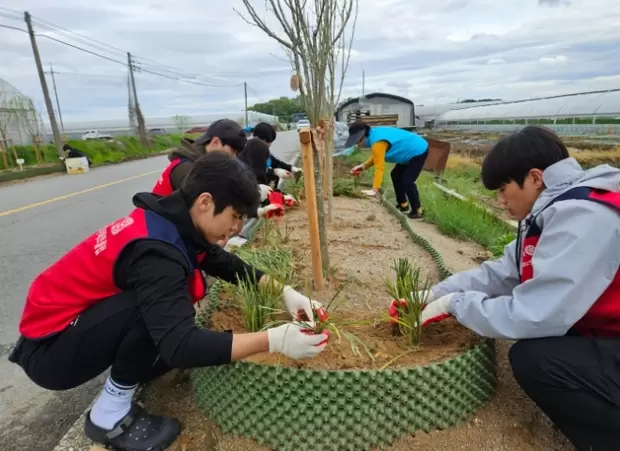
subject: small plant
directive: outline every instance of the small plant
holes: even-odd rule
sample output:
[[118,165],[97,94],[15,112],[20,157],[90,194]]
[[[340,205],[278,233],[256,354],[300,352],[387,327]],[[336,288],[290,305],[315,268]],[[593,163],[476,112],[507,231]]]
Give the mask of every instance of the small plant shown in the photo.
[[253,332],[257,332],[261,330],[270,322],[274,321],[278,306],[282,299],[282,294],[283,286],[270,277],[266,282],[257,283],[253,280],[244,279],[239,281],[238,288],[238,292],[245,325],[248,331]]
[[333,196],[342,196],[354,198],[362,198],[366,197],[358,188],[357,180],[355,177],[354,180],[346,179],[340,179],[334,180],[333,191]]
[[401,258],[395,260],[392,268],[396,274],[396,280],[393,282],[388,279],[385,281],[387,292],[393,299],[389,312],[390,320],[395,332],[404,335],[411,346],[418,346],[421,340],[422,331],[422,327],[420,319],[421,313],[426,303],[426,294],[431,286],[430,280],[428,278],[422,281],[419,267],[414,268],[408,259]]

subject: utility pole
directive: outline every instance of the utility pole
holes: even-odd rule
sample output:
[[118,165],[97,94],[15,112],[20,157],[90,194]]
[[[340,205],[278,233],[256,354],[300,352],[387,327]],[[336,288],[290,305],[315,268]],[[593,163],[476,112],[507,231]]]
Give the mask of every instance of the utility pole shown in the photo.
[[247,90],[247,82],[244,82],[244,89],[245,107],[245,124],[246,128],[249,124],[248,115]]
[[55,116],[53,105],[50,96],[37,45],[31,21],[31,17],[29,13],[25,11],[24,17],[27,27],[33,51],[33,54],[42,89],[45,102],[49,117],[55,143],[57,148],[57,152],[60,157],[64,157],[63,144],[62,139]]
[[362,78],[362,96],[366,95],[365,94],[365,71],[363,71]]
[[60,107],[58,95],[57,91],[57,87],[55,82],[55,78],[53,68],[51,62],[50,64],[50,73],[52,78],[54,91],[59,118],[63,135],[65,134],[64,126]]
[[128,51],[127,55],[128,57],[128,65],[130,73],[130,78],[133,92],[133,96],[135,105],[134,106],[137,120],[140,139],[142,146],[149,147],[149,141],[146,132],[145,122],[139,104],[138,100],[134,74],[134,68],[131,55]]

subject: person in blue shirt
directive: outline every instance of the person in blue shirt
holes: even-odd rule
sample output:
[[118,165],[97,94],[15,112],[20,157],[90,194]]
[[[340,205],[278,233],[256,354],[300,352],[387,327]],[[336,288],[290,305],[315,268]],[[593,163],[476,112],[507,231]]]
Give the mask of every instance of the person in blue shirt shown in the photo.
[[416,181],[422,170],[428,156],[428,142],[418,134],[394,127],[386,126],[371,127],[362,121],[357,121],[349,127],[349,136],[345,144],[345,149],[357,145],[361,147],[370,147],[372,154],[368,161],[354,167],[351,172],[355,176],[374,165],[375,171],[372,189],[363,191],[366,195],[375,196],[383,183],[385,162],[396,163],[391,172],[391,177],[397,201],[397,208],[404,213],[408,212],[408,218],[417,219],[422,217],[423,213]]

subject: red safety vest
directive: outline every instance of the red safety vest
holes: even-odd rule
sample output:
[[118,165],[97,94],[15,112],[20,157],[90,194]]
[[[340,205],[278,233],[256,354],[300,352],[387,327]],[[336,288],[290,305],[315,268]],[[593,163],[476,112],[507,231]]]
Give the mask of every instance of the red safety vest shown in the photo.
[[184,254],[193,271],[188,280],[191,299],[194,303],[205,297],[207,284],[196,260],[196,252],[184,243],[175,225],[154,212],[137,208],[128,215],[102,228],[84,240],[36,277],[29,290],[19,328],[22,335],[30,339],[42,339],[61,332],[84,311],[93,305],[122,291],[114,282],[114,270],[117,259],[123,249],[130,243],[137,240],[148,239],[158,240],[172,244]]
[[[573,326],[573,330],[584,336],[602,336],[615,337],[620,336],[620,269],[609,286],[580,320]],[[528,228],[521,249],[520,274],[521,284],[533,278],[534,273],[533,256],[543,230],[536,223],[535,218],[528,221]],[[560,200],[579,199],[597,202],[620,211],[620,192],[613,192],[597,190],[585,187],[578,187],[568,191],[554,199],[545,208]]]
[[173,169],[183,162],[190,161],[180,157],[176,157],[171,161],[165,169],[156,183],[152,191],[153,193],[158,195],[165,196],[172,194],[173,188],[170,177]]

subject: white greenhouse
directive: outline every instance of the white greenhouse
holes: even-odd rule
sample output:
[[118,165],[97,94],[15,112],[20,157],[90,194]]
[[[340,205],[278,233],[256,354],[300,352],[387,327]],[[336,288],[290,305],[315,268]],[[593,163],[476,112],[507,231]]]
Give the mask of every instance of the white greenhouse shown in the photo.
[[0,148],[15,145],[23,145],[32,144],[35,136],[45,136],[45,129],[40,114],[36,109],[32,100],[23,94],[12,85],[4,80],[0,78]]
[[600,91],[550,97],[477,106],[444,112],[435,119],[436,128],[477,131],[500,132],[513,131],[529,124],[540,124],[554,129],[560,134],[603,134],[607,135],[620,134],[620,89]]

